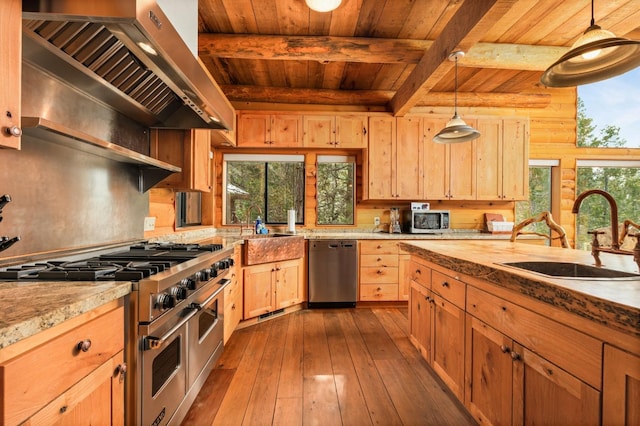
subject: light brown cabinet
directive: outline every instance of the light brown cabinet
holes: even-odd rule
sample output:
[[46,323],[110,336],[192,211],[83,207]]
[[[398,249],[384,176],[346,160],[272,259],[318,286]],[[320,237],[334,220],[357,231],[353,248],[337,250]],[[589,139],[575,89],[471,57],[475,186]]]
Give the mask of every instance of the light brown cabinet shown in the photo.
[[369,118],[369,137],[368,160],[365,198],[380,200],[413,200],[422,198],[423,188],[421,148],[423,139],[421,129],[421,118],[406,118],[398,119],[388,116],[375,116]]
[[367,130],[368,121],[366,115],[338,115],[334,116],[330,115],[305,115],[303,118],[303,143],[304,147],[313,148],[342,148],[346,149],[359,148],[366,148],[368,139]]
[[465,293],[465,284],[453,277],[448,276],[417,262],[409,262],[411,285],[409,317],[411,340],[434,370],[460,400],[464,400],[464,373],[465,317],[464,305]]
[[180,191],[191,191],[210,192],[212,188],[212,155],[209,129],[178,130],[153,129],[151,135],[151,156],[167,163],[181,167],[182,171],[168,176],[155,186],[162,188],[168,188]]
[[2,74],[0,85],[0,148],[21,149],[21,112],[20,108],[21,88],[21,81],[22,45],[21,41],[22,29],[22,2],[18,0],[7,0],[0,3],[0,34],[2,34],[2,48],[0,52],[0,70]]
[[248,113],[239,113],[238,118],[237,147],[301,147],[303,131],[302,128],[302,116],[295,114],[270,114]]
[[622,350],[605,343],[604,350],[604,368],[603,381],[602,424],[607,425],[636,425],[640,424],[640,380],[640,356]]
[[244,267],[243,273],[244,319],[248,319],[304,302],[304,275],[302,258],[274,263],[262,264]]
[[124,308],[120,306],[94,317],[91,313],[85,315],[84,322],[78,321],[78,326],[33,346],[0,364],[1,389],[0,412],[2,416],[1,423],[9,426],[25,422],[29,424],[97,424],[124,425],[124,383],[126,368],[124,361]]
[[396,241],[360,241],[359,270],[359,301],[398,301],[398,295],[399,269],[398,244]]
[[[433,137],[446,126],[448,120],[443,118],[423,118],[424,132],[424,199],[435,200],[476,200],[476,141],[451,144],[440,144],[433,141]],[[470,119],[465,119],[470,126],[477,127],[476,120]]]
[[496,119],[478,120],[478,129],[481,133],[481,137],[476,140],[476,153],[477,189],[476,200],[504,200],[511,201],[528,199],[528,120],[522,119]]
[[226,343],[242,319],[243,313],[243,290],[242,277],[240,264],[241,260],[241,248],[237,244],[234,248],[234,256],[233,254],[234,264],[229,269],[229,275],[230,283],[225,287],[224,294],[224,343]]

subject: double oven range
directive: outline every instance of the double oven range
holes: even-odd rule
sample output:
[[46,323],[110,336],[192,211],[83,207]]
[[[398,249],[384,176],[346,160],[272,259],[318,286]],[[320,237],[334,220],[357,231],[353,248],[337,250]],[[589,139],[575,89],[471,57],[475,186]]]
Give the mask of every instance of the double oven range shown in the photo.
[[217,244],[143,243],[133,245],[122,251],[111,252],[86,259],[42,262],[0,269],[0,279],[45,281],[50,280],[88,281],[121,280],[132,281],[132,292],[129,297],[125,333],[128,371],[126,392],[127,424],[153,425],[180,424],[223,349],[223,328],[224,288],[229,282],[229,267],[233,265],[233,249]]

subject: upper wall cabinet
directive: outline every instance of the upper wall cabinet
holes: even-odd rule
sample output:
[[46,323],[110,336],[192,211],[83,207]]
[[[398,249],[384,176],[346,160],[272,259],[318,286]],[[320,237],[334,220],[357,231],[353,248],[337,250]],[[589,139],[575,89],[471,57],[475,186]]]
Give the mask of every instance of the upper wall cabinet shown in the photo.
[[367,115],[317,115],[307,116],[305,115],[303,119],[303,146],[311,148],[366,148],[367,144]]
[[151,155],[158,159],[182,168],[181,173],[174,173],[160,182],[157,186],[182,191],[191,191],[210,192],[212,188],[212,159],[210,130],[206,129],[180,130],[153,129],[151,136]]
[[21,48],[22,2],[18,0],[3,0],[0,4],[0,32],[2,40],[2,48],[0,52],[0,70],[2,77],[0,84],[0,148],[7,148],[20,149],[21,137],[20,107],[21,87]]
[[511,201],[528,199],[528,151],[529,129],[528,120],[522,119],[486,119],[478,121],[478,129],[482,135],[476,142],[477,200],[500,200]]
[[302,147],[302,116],[294,114],[270,114],[248,113],[239,113],[238,120],[237,147]]

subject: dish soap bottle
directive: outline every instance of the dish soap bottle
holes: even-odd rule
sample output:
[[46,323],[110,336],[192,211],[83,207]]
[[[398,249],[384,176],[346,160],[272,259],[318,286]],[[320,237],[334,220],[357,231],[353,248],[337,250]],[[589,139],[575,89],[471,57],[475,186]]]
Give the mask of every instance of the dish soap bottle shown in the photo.
[[255,222],[255,234],[260,234],[263,227],[261,217],[259,216],[257,216],[257,218]]

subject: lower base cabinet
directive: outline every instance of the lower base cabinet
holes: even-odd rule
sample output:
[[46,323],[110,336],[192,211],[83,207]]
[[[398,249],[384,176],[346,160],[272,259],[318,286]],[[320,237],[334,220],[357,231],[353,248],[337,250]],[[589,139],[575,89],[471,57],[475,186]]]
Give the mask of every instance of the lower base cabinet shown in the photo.
[[236,328],[242,319],[243,313],[243,295],[242,274],[237,272],[242,270],[240,266],[241,258],[241,251],[239,245],[234,248],[234,265],[230,267],[229,274],[230,283],[225,287],[224,294],[224,335],[223,340],[225,344],[229,339]]
[[245,320],[304,302],[304,267],[302,258],[280,262],[263,264],[245,267],[243,271],[244,315]]
[[96,317],[90,313],[84,315],[84,322],[77,321],[78,326],[35,345],[0,364],[0,415],[0,424],[6,425],[29,424],[39,425],[43,424],[70,425],[84,424],[107,425],[124,425],[124,391],[126,367],[124,363],[124,308],[120,306]]
[[640,425],[640,357],[607,344],[605,344],[604,353],[603,398],[603,413],[602,420],[604,425]]

